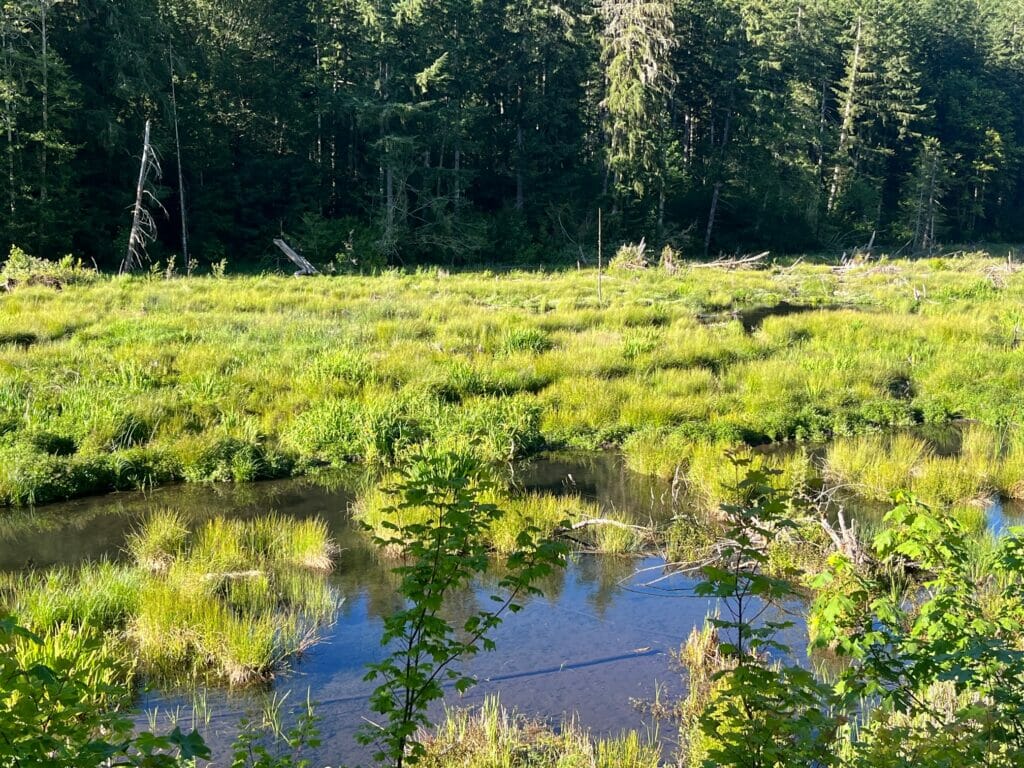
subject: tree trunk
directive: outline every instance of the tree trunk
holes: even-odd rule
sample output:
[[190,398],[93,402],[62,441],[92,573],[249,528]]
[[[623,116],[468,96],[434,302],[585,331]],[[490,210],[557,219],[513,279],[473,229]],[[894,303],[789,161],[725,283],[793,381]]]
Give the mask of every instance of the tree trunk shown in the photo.
[[829,82],[827,77],[822,77],[818,134],[818,146],[817,168],[819,184],[823,181],[823,167],[825,156],[825,136],[827,125],[827,116],[828,88]]
[[936,198],[937,173],[938,169],[939,155],[938,151],[933,151],[930,176],[928,184],[927,219],[927,224],[925,230],[923,247],[927,249],[933,246],[935,239],[935,224],[937,203]]
[[516,173],[516,189],[515,210],[522,211],[524,207],[524,185],[523,170],[524,138],[522,126],[520,123],[517,127],[517,150]]
[[659,199],[658,208],[657,227],[659,240],[663,239],[664,235],[664,219],[665,215],[666,193],[664,186],[664,183],[659,190]]
[[[48,83],[48,25],[47,16],[48,4],[52,0],[40,0],[41,44],[42,88],[41,100],[42,104],[42,132],[40,162],[40,215],[45,217],[45,211],[48,195],[48,151],[47,144],[49,140]],[[45,222],[41,222],[40,239],[46,230]]]
[[[9,206],[10,221],[8,226],[13,227],[16,219],[16,186],[14,128],[16,119],[15,114],[14,99],[7,100],[5,112],[5,124],[7,143],[7,159]],[[8,78],[11,77],[13,56],[11,37],[5,28],[4,37],[5,73]]]
[[862,27],[862,20],[858,16],[855,37],[854,48],[850,71],[850,80],[845,99],[836,158],[826,209],[831,214],[842,192],[842,161],[851,139],[854,127],[854,110],[861,55]]
[[457,145],[454,151],[453,173],[454,183],[454,197],[455,211],[457,215],[461,202],[461,181],[460,177],[461,165],[461,151]]
[[722,186],[722,182],[717,182],[714,187],[704,243],[704,256],[708,257],[710,250],[717,211]]
[[389,242],[392,238],[395,221],[394,173],[389,164],[385,172],[386,185],[385,202],[385,211],[386,229]]
[[153,155],[150,143],[151,122],[146,120],[144,131],[143,150],[137,184],[135,203],[133,207],[132,224],[129,235],[128,248],[126,255],[121,267],[121,273],[131,272],[141,267],[148,232],[153,221],[144,207],[144,198],[146,181]]
[[173,48],[169,45],[168,52],[170,72],[171,98],[174,130],[177,170],[179,189],[179,197],[182,255],[183,262],[188,268],[189,258],[187,226],[187,219],[180,138],[179,125],[174,77]]

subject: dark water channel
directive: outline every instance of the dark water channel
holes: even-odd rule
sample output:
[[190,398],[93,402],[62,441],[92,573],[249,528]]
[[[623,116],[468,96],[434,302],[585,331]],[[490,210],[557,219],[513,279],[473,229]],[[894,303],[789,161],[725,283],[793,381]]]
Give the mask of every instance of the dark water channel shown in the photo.
[[[0,571],[121,557],[126,535],[152,510],[172,507],[196,523],[216,515],[247,517],[274,511],[300,518],[317,516],[325,520],[342,549],[331,581],[342,599],[336,622],[325,631],[320,642],[262,690],[234,692],[212,689],[200,693],[148,690],[139,697],[139,724],[167,728],[176,720],[186,726],[197,725],[221,755],[243,714],[257,710],[265,698],[286,696],[284,712],[312,698],[322,719],[323,744],[317,751],[315,764],[346,765],[369,764],[370,750],[358,746],[353,737],[368,715],[367,698],[371,684],[362,681],[366,663],[381,659],[380,636],[383,618],[397,607],[390,567],[349,520],[353,482],[296,480],[240,486],[182,486],[75,501],[30,512],[9,512],[0,518]],[[715,606],[712,601],[691,595],[692,583],[677,576],[651,587],[647,582],[661,574],[659,559],[577,555],[567,569],[542,585],[545,597],[531,599],[522,612],[507,619],[496,635],[497,651],[478,656],[465,666],[480,682],[461,698],[452,690],[445,703],[472,707],[491,694],[524,714],[558,722],[570,716],[599,734],[616,734],[627,728],[656,729],[633,701],[654,699],[657,687],[670,695],[682,692],[680,676],[670,668],[670,655]],[[601,455],[536,461],[517,469],[515,481],[523,489],[579,494],[638,521],[663,520],[672,515],[674,502],[667,484],[629,472],[617,456]],[[460,598],[453,610],[468,612],[487,603],[488,587],[484,584]],[[661,724],[659,736],[669,753],[676,736],[672,724]],[[989,511],[994,530],[1006,525],[1003,509],[997,506]],[[800,650],[803,633],[798,627],[786,640]]]

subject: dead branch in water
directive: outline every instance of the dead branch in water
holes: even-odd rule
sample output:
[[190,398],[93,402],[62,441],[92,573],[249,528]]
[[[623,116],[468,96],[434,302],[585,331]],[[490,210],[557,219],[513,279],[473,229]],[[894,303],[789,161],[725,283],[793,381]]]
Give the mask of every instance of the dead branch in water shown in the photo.
[[255,578],[262,576],[263,572],[259,570],[247,570],[249,571],[226,572],[214,572],[203,574],[202,580],[206,581],[221,580],[235,580]]

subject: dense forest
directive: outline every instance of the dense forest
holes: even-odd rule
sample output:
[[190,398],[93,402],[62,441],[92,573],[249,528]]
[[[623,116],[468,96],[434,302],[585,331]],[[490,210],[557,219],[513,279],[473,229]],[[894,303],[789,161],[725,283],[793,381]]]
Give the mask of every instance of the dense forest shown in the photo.
[[158,229],[150,257],[255,265],[272,253],[271,237],[284,233],[313,260],[345,266],[590,258],[597,235],[597,209],[610,236],[673,246],[690,255],[765,248],[780,251],[845,248],[876,243],[917,251],[939,242],[1024,239],[1024,4],[1015,0],[445,0],[4,0],[0,44],[0,244],[51,257],[70,252],[110,269],[120,265],[127,241],[147,120],[163,171],[145,197]]

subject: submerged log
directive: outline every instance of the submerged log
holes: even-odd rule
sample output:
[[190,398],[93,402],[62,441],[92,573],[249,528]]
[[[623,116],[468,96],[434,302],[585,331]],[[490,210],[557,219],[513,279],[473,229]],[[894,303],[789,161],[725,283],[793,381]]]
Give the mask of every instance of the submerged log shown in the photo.
[[289,246],[282,238],[273,239],[274,243],[286,256],[290,260],[301,269],[294,273],[296,277],[316,275],[320,272],[306,259]]

